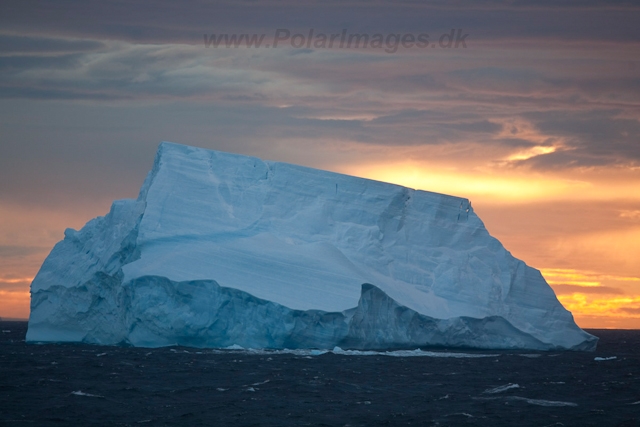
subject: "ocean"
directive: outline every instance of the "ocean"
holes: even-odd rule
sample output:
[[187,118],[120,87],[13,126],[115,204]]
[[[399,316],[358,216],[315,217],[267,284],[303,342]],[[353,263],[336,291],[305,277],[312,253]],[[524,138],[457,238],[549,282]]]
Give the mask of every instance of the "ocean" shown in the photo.
[[239,349],[202,349],[182,347],[147,348],[113,347],[79,344],[25,344],[27,322],[0,322],[0,426],[112,425],[117,426],[160,425],[181,426],[496,426],[640,426],[640,330],[587,330],[601,339],[596,352],[527,352],[442,349],[384,352],[316,351],[278,351]]

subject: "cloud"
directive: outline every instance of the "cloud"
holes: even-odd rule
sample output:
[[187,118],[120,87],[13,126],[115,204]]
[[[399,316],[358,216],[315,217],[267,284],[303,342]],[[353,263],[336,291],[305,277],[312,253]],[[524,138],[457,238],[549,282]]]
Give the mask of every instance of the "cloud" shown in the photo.
[[0,72],[18,73],[26,70],[39,69],[71,69],[80,66],[79,60],[82,58],[82,54],[75,53],[69,54],[52,56],[44,55],[40,56],[30,55],[0,56]]
[[640,210],[632,210],[626,209],[628,210],[622,210],[619,215],[622,218],[627,218],[631,220],[639,220],[640,218]]
[[628,314],[635,315],[640,315],[640,307],[621,307],[623,308],[619,308],[618,311]]
[[529,163],[535,166],[543,168],[552,168],[564,165],[583,166],[597,166],[605,164],[615,164],[636,163],[640,162],[640,150],[638,145],[640,140],[640,120],[620,117],[620,110],[594,110],[583,112],[554,111],[525,113],[525,117],[532,120],[536,127],[542,132],[563,138],[567,145],[568,150],[548,154],[531,159]]
[[18,54],[49,53],[47,54],[58,53],[88,52],[99,50],[105,47],[105,43],[94,40],[70,39],[46,37],[20,36],[16,35],[0,34],[0,54],[6,54],[11,53]]
[[[358,31],[396,32],[403,31],[426,31],[440,34],[452,27],[469,29],[474,37],[488,39],[531,39],[549,45],[570,40],[602,41],[639,40],[637,21],[638,5],[628,2],[546,2],[498,1],[477,3],[469,0],[452,2],[380,1],[374,3],[376,13],[371,13],[372,4],[355,1],[326,2],[296,1],[219,1],[212,3],[197,1],[176,2],[143,0],[132,3],[65,0],[54,3],[42,0],[27,3],[17,0],[6,0],[0,20],[0,25],[8,31],[28,31],[86,38],[103,38],[148,43],[191,43],[202,38],[202,34],[217,31],[231,32],[252,29],[267,31],[277,28],[314,28],[337,32],[346,27]],[[596,18],[599,25],[592,25]]]
[[562,284],[555,284],[551,286],[557,295],[570,295],[575,293],[590,294],[606,294],[615,295],[624,294],[624,290],[616,288],[607,286],[585,286]]
[[91,100],[97,101],[118,100],[125,99],[125,97],[102,93],[94,93],[70,89],[39,88],[19,86],[8,87],[4,86],[0,86],[0,98],[11,99],[23,99],[46,100],[68,100],[72,101]]
[[[459,59],[441,57],[425,71],[424,61],[412,54],[392,56],[367,52],[311,50],[302,55],[291,55],[291,49],[207,49],[203,47],[167,44],[153,45],[94,41],[101,49],[61,54],[39,53],[0,56],[0,98],[106,102],[170,102],[174,101],[205,102],[218,107],[262,106],[265,117],[290,115],[286,124],[281,122],[280,136],[293,138],[308,135],[374,144],[408,146],[474,142],[503,149],[503,155],[493,160],[498,164],[542,170],[561,170],[573,168],[637,165],[640,160],[637,142],[640,137],[640,124],[633,116],[633,107],[607,109],[578,102],[589,98],[600,103],[610,100],[612,93],[640,92],[640,85],[615,73],[585,80],[572,69],[561,70],[542,62],[526,67],[507,66],[507,57],[496,58],[492,67],[476,67],[483,59],[475,54]],[[553,147],[553,151],[538,149],[525,156],[514,149],[529,145],[535,147]],[[64,39],[37,37],[39,44],[61,44]],[[339,118],[341,114],[350,119],[318,122],[313,118]],[[281,112],[266,112],[283,105],[296,106]],[[369,116],[369,120],[353,118],[354,114]],[[254,114],[251,121],[265,122]]]

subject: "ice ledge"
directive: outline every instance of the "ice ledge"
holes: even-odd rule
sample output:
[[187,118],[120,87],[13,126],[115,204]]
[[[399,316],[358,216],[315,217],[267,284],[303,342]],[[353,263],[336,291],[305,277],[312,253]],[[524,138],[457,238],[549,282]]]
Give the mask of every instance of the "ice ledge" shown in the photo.
[[[83,287],[44,290],[33,294],[35,306],[54,315],[39,319],[31,318],[26,342],[81,342],[105,345],[123,344],[144,347],[158,347],[174,345],[197,347],[220,348],[237,345],[247,348],[331,349],[336,346],[359,350],[431,347],[492,349],[511,349],[560,350],[564,348],[543,342],[517,329],[501,317],[493,316],[480,319],[462,317],[443,320],[425,316],[399,304],[374,285],[363,283],[358,307],[340,312],[326,312],[318,310],[295,310],[236,289],[223,287],[213,280],[176,282],[160,276],[144,276],[120,286],[118,278],[100,273]],[[594,350],[598,339],[585,333],[586,341],[569,350]],[[79,306],[85,307],[80,316],[71,310]]]

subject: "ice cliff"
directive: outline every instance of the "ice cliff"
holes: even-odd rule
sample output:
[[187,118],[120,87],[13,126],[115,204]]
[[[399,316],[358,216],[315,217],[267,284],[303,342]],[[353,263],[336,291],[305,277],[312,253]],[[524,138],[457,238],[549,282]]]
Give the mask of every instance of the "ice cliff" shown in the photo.
[[436,346],[502,349],[594,349],[598,340],[580,329],[539,272],[512,256],[484,227],[468,200],[330,172],[164,142],[160,145],[152,168],[136,200],[115,201],[108,215],[91,220],[79,231],[69,229],[44,262],[31,287],[32,297],[27,342],[79,342],[157,347],[176,344],[203,347],[222,347],[234,344],[257,348],[356,348],[361,349]]

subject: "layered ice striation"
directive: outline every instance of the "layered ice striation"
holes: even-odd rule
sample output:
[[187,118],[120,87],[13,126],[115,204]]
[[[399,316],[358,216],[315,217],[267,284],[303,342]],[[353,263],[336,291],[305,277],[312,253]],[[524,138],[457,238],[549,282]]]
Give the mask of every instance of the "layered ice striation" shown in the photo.
[[598,339],[581,330],[539,272],[512,256],[484,227],[468,200],[325,171],[164,142],[159,147],[153,167],[143,185],[137,200],[115,201],[108,215],[91,220],[79,231],[66,229],[65,238],[55,246],[31,285],[32,300],[27,342],[79,342],[157,347],[177,344],[200,347],[224,347],[235,344],[249,348],[330,348],[379,349],[436,346],[494,349],[594,350]]

